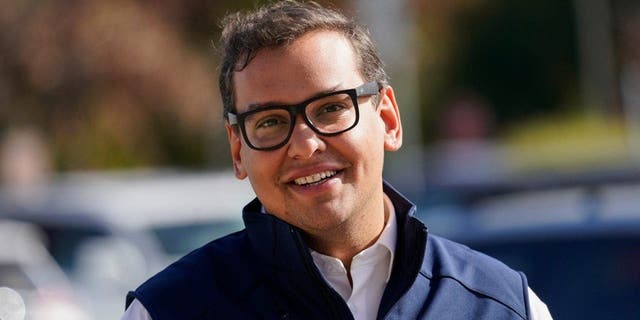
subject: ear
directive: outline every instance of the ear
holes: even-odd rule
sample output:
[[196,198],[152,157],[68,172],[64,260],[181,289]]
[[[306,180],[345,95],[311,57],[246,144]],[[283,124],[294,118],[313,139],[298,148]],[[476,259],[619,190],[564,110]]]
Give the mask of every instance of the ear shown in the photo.
[[385,126],[385,135],[384,146],[386,151],[396,151],[402,146],[402,128],[400,115],[398,106],[396,102],[392,86],[388,86],[383,89],[380,97],[379,108],[380,116]]
[[242,160],[241,153],[242,144],[239,130],[230,125],[228,122],[225,125],[228,137],[235,176],[241,180],[247,178],[247,174],[242,164]]

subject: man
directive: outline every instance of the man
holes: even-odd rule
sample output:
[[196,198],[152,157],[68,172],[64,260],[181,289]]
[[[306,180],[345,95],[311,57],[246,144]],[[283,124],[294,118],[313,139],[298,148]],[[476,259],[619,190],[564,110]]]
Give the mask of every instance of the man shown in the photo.
[[384,152],[398,150],[402,143],[402,130],[398,106],[377,53],[366,30],[341,14],[312,3],[284,1],[265,6],[252,13],[230,15],[224,21],[220,86],[231,153],[236,176],[241,180],[248,177],[257,197],[242,210],[246,229],[212,242],[191,253],[150,279],[127,297],[128,308],[123,319],[377,319],[550,319],[546,306],[528,289],[526,278],[497,261],[457,244],[428,234],[425,226],[412,216],[415,207],[382,179]]

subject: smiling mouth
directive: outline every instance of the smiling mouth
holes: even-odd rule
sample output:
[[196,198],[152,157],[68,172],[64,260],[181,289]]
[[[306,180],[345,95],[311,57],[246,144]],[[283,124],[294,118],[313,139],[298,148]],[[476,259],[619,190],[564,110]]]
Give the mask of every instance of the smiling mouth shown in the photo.
[[321,183],[334,176],[338,173],[338,171],[328,170],[329,171],[325,171],[318,173],[314,174],[304,177],[298,178],[293,181],[295,185],[302,186],[307,186],[316,185]]

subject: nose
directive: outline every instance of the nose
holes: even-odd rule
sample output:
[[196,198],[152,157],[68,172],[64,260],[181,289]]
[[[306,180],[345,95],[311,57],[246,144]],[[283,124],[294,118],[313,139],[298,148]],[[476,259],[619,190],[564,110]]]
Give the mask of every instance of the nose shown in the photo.
[[325,142],[305,121],[301,115],[297,115],[295,125],[287,148],[288,148],[287,152],[288,156],[294,159],[309,159],[314,153],[323,151],[327,148]]

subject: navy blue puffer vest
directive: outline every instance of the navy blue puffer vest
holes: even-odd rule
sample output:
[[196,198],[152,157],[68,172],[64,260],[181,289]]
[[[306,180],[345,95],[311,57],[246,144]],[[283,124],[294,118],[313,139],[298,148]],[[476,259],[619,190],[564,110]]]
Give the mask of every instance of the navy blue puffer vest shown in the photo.
[[[246,229],[213,241],[187,255],[148,280],[126,298],[128,306],[135,297],[143,304],[154,320],[181,319],[353,319],[345,302],[324,280],[315,265],[299,230],[271,215],[261,213],[261,204],[256,198],[243,209],[243,217]],[[398,221],[398,238],[392,274],[383,296],[379,310],[378,319],[464,319],[529,319],[528,310],[527,283],[524,275],[513,270],[496,260],[459,244],[428,234],[424,225],[412,215],[416,207],[385,182],[385,192],[393,201]]]

